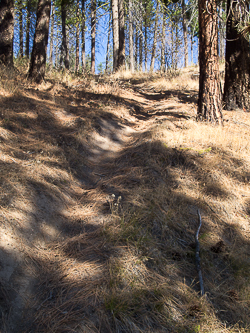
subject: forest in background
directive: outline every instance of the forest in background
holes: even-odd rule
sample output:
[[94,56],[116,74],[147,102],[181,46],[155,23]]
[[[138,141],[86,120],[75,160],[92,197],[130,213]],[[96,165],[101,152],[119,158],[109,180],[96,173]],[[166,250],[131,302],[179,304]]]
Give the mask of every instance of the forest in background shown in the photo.
[[[130,52],[129,46],[132,42],[134,70],[147,71],[151,69],[164,71],[168,69],[173,69],[197,63],[198,55],[198,2],[194,0],[164,3],[150,0],[136,1],[130,1],[124,2],[125,54],[126,69],[130,68],[129,56]],[[94,1],[72,1],[51,1],[51,7],[47,58],[47,65],[58,69],[65,67],[62,44],[63,38],[62,32],[65,24],[67,49],[70,70],[78,72],[91,71],[91,40],[95,37],[96,53],[94,58],[98,59],[95,69],[96,73],[112,72],[113,66],[113,44],[112,11],[111,2],[98,1],[95,5]],[[35,31],[37,2],[29,0],[25,1],[15,0],[14,56],[16,60],[28,59],[31,53]],[[221,62],[224,58],[225,38],[226,4],[221,2],[219,8],[219,51]]]

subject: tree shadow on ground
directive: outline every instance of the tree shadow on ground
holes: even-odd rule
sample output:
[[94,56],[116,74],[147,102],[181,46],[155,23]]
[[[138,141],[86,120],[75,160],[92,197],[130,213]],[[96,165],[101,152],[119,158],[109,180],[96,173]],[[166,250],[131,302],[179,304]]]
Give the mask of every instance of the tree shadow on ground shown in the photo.
[[[14,251],[2,249],[2,257],[5,256],[3,271],[7,272],[7,261],[13,261],[12,273],[1,277],[1,295],[2,329],[8,332],[66,332],[70,329],[106,332],[122,332],[174,330],[187,330],[203,322],[207,311],[198,294],[199,290],[193,250],[194,235],[197,229],[197,209],[201,208],[203,221],[202,235],[212,233],[211,224],[207,223],[211,212],[202,196],[198,199],[182,190],[181,175],[190,174],[201,192],[205,195],[223,200],[229,196],[222,183],[203,171],[205,162],[203,158],[194,152],[169,148],[157,141],[139,141],[139,134],[134,134],[134,145],[125,147],[117,154],[110,156],[102,146],[94,147],[89,134],[90,129],[113,143],[119,143],[118,131],[122,129],[121,119],[97,107],[66,107],[60,99],[55,110],[50,103],[50,97],[42,92],[38,100],[21,96],[4,99],[2,107],[12,109],[2,116],[2,132],[3,151],[1,183],[6,190],[7,196],[0,204],[5,210],[5,225],[11,226],[22,243],[23,256],[18,257]],[[239,291],[248,286],[237,284],[236,277],[247,275],[249,268],[247,257],[250,245],[243,232],[220,219],[222,229],[220,236],[226,247],[216,252],[212,250],[213,240],[202,243],[201,259],[206,291],[219,320],[230,325],[235,324],[241,320],[243,327],[250,323],[246,320],[249,311],[240,300]],[[12,289],[24,294],[18,274],[27,278],[26,289],[33,285],[29,302],[15,304],[18,295],[12,295]],[[230,169],[230,162],[227,173],[233,171],[236,179],[245,179],[243,174]],[[33,268],[33,273],[26,274],[25,258]],[[60,122],[56,114],[59,108],[66,120]],[[244,246],[243,255],[234,246]],[[135,116],[151,117],[139,111]],[[101,97],[92,93],[91,98],[95,101]],[[9,218],[18,215],[15,223]],[[124,99],[119,99],[119,103],[129,103]],[[218,222],[217,214],[212,215],[214,220]],[[235,159],[232,164],[243,163]],[[22,115],[24,104],[26,115]],[[234,310],[237,301],[238,312]]]

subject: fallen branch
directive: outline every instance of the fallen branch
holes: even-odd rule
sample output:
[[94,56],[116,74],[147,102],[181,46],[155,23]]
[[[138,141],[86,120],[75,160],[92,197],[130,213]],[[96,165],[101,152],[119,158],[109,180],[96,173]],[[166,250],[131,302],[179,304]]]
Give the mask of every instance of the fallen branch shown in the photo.
[[203,282],[201,269],[200,264],[200,253],[199,255],[200,250],[200,246],[199,241],[198,239],[200,230],[202,223],[201,216],[199,210],[196,212],[198,213],[199,221],[199,226],[195,236],[196,250],[195,257],[196,265],[198,273],[199,278],[200,290],[201,296],[205,295],[204,294],[204,287]]

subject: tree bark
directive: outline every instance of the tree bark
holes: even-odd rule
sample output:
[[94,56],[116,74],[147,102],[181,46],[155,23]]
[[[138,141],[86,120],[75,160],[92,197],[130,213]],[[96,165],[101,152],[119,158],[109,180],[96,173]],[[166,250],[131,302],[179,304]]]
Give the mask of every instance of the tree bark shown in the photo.
[[82,0],[82,72],[84,73],[86,70],[86,59],[85,42],[85,31],[86,27],[85,18],[85,0]]
[[186,68],[188,65],[188,48],[187,33],[186,10],[185,0],[182,0],[182,19],[183,29],[184,47],[184,67]]
[[159,4],[159,0],[157,0],[156,13],[155,19],[154,36],[153,44],[152,49],[152,54],[151,58],[150,71],[152,72],[154,69],[155,61],[155,57],[157,41],[158,20]]
[[106,65],[105,70],[106,74],[108,72],[109,58],[110,42],[111,25],[111,15],[109,15],[109,19],[108,34],[107,46],[106,53]]
[[23,7],[22,0],[19,0],[18,3],[18,7],[19,29],[19,55],[22,59],[23,57],[23,15],[22,11]]
[[219,19],[219,57],[221,62],[224,61],[225,55],[225,46],[224,29],[224,23],[221,18],[222,18],[223,8],[223,2],[221,2],[219,6],[219,16],[218,21]]
[[27,59],[29,58],[30,48],[29,37],[30,39],[30,24],[31,8],[31,0],[27,0],[27,9],[26,26],[26,34],[25,51],[25,55],[27,58]]
[[139,38],[139,70],[142,71],[143,69],[143,41],[142,24],[142,18],[140,15],[140,22],[139,27],[140,25]]
[[112,0],[112,16],[113,34],[113,71],[116,71],[118,68],[118,61],[119,43],[119,30],[118,11],[118,0]]
[[66,26],[66,12],[67,0],[62,0],[61,7],[61,12],[62,30],[62,39],[61,50],[60,67],[63,67],[63,63],[65,67],[67,69],[69,69],[69,57],[67,41]]
[[91,73],[94,74],[95,74],[95,48],[96,30],[96,0],[91,0]]
[[48,40],[49,26],[50,15],[51,5],[51,0],[39,0],[37,10],[37,17],[36,24],[35,33],[32,52],[31,57],[29,72],[28,77],[32,79],[37,83],[41,83],[44,78],[45,74],[46,64],[46,57]]
[[[148,25],[147,20],[147,16],[145,13],[144,23],[144,39],[145,37],[144,46],[144,56],[145,68],[145,72],[149,71],[148,70],[147,62],[148,60],[148,55],[147,48],[148,48],[147,44],[147,40],[148,36],[147,31]],[[146,13],[146,1],[145,3],[145,11]]]
[[166,23],[165,12],[163,13],[162,28],[162,33],[161,50],[161,72],[164,72],[166,67],[165,66],[165,57],[166,41]]
[[0,63],[2,63],[7,66],[12,67],[13,65],[13,47],[14,25],[14,1],[12,0],[1,0],[0,3]]
[[53,65],[53,48],[54,32],[54,22],[55,8],[53,2],[51,5],[52,9],[51,10],[51,18],[50,22],[51,20],[50,29],[50,45],[49,60],[49,64],[52,69]]
[[199,5],[199,63],[200,67],[199,86],[199,95],[197,119],[204,120],[215,123],[222,124],[223,120],[222,113],[221,90],[220,88],[219,69],[218,44],[217,6],[216,0],[200,0]]
[[79,32],[80,28],[79,26],[80,22],[79,21],[80,11],[79,4],[79,0],[77,0],[76,13],[76,44],[76,50],[75,67],[75,72],[78,73],[79,71]]
[[226,110],[232,110],[236,108],[244,109],[249,111],[250,109],[249,84],[250,86],[250,53],[249,42],[238,30],[239,24],[244,25],[248,17],[248,2],[241,0],[236,1],[228,0],[227,3],[227,9],[228,17],[226,31],[226,56],[225,77],[224,94],[223,98]]
[[134,56],[135,62],[135,71],[138,71],[138,50],[139,50],[138,46],[138,42],[139,38],[138,39],[138,34],[137,25],[135,28],[135,34],[134,32],[135,37],[133,38],[135,38],[134,42],[135,48],[135,52]]
[[133,74],[134,70],[134,64],[133,47],[133,24],[132,7],[132,0],[129,0],[129,52],[130,66],[130,70]]
[[118,0],[118,8],[119,26],[119,42],[118,61],[118,66],[120,69],[124,69],[125,67],[125,28],[124,9],[124,0]]

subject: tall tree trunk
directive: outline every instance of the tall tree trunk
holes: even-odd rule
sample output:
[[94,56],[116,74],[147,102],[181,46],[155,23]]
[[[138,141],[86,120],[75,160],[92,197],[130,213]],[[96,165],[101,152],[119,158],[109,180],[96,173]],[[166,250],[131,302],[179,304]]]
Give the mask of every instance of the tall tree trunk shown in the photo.
[[27,0],[27,9],[26,26],[26,34],[25,51],[25,55],[27,58],[27,59],[29,58],[30,48],[29,37],[30,39],[30,25],[31,9],[31,0]]
[[32,52],[31,57],[29,72],[28,76],[32,79],[37,83],[41,83],[44,78],[45,74],[46,64],[46,57],[48,40],[49,26],[50,15],[51,5],[51,0],[39,0],[37,10],[37,17],[36,24],[35,33]]
[[219,53],[220,61],[223,61],[225,56],[224,51],[225,46],[224,41],[224,22],[223,24],[221,17],[222,19],[223,3],[224,2],[220,2],[219,7],[219,19],[218,17],[219,25]]
[[157,36],[158,30],[157,32],[158,24],[158,20],[159,4],[159,0],[157,0],[156,12],[155,19],[154,36],[153,44],[152,49],[152,54],[151,58],[150,71],[152,72],[154,69],[155,61],[155,57],[157,41]]
[[12,0],[1,0],[0,3],[0,63],[2,63],[8,66],[12,67],[13,65],[13,47],[14,25],[14,1]]
[[175,53],[174,60],[174,69],[177,70],[178,64],[178,51],[179,45],[178,30],[178,25],[175,21],[175,46],[174,55]]
[[135,71],[138,71],[138,31],[136,26],[135,28],[135,34],[134,32],[135,38],[135,42],[134,40],[135,48],[135,53],[134,57],[135,61]]
[[50,29],[50,47],[49,58],[49,62],[51,69],[53,66],[53,49],[54,33],[54,20],[55,10],[54,3],[52,3],[51,6],[52,7],[51,12],[51,18],[50,22],[51,20]]
[[144,56],[145,68],[145,72],[149,71],[148,70],[148,19],[147,2],[148,4],[147,0],[145,0],[143,1],[144,11],[143,19],[144,23]]
[[190,37],[191,49],[191,64],[192,66],[194,62],[193,61],[193,35],[192,33]]
[[218,43],[217,7],[216,0],[200,0],[199,5],[199,63],[200,67],[199,86],[199,91],[198,110],[197,119],[222,124],[223,120],[222,113],[222,108],[220,84],[219,73]]
[[108,70],[109,60],[110,44],[110,40],[111,26],[111,15],[109,15],[109,20],[108,35],[107,45],[106,54],[106,64],[105,71],[107,74]]
[[132,6],[132,0],[129,0],[129,34],[129,54],[130,70],[133,74],[134,70],[134,64],[133,47],[133,23]]
[[166,41],[166,23],[165,12],[163,13],[162,28],[162,33],[161,50],[161,72],[164,72],[166,67],[165,64],[165,57]]
[[76,15],[77,20],[76,23],[76,56],[75,67],[75,71],[76,73],[79,72],[79,32],[80,28],[79,26],[80,22],[79,21],[80,11],[79,4],[79,0],[77,0]]
[[85,11],[85,0],[82,0],[82,72],[84,73],[86,70],[86,59],[85,42],[85,32],[86,28]]
[[113,69],[115,72],[118,68],[118,61],[119,43],[119,30],[118,11],[118,0],[112,0],[112,16],[113,34]]
[[19,27],[19,55],[22,59],[23,57],[23,12],[22,14],[23,5],[22,0],[19,0],[18,3],[18,11]]
[[56,28],[56,36],[55,41],[56,39],[55,55],[55,66],[57,69],[60,65],[60,56],[59,51],[60,53],[59,48],[59,40],[60,38],[59,27],[57,23]]
[[227,9],[228,17],[226,31],[226,60],[225,75],[224,98],[225,108],[229,110],[237,108],[248,110],[250,110],[250,99],[249,95],[250,77],[250,57],[249,40],[245,38],[242,34],[238,32],[238,26],[247,22],[248,18],[248,2],[241,0],[237,1],[227,0]]
[[184,47],[184,67],[187,67],[188,65],[188,49],[187,32],[186,11],[185,0],[182,0],[182,19],[183,29]]
[[174,66],[174,24],[172,20],[171,25],[171,67],[173,70]]
[[142,17],[140,14],[140,22],[139,27],[140,25],[139,38],[139,70],[142,71],[143,69],[143,41],[142,24]]
[[69,57],[67,41],[66,26],[66,15],[67,7],[66,9],[67,4],[67,0],[62,0],[61,7],[61,12],[62,30],[62,39],[61,50],[60,67],[62,67],[64,63],[64,65],[66,69],[69,69]]
[[96,30],[96,0],[91,0],[91,73],[94,74],[95,74],[95,48]]
[[122,69],[126,68],[125,67],[125,28],[124,9],[124,0],[118,0],[118,8],[119,26],[119,42],[118,61],[118,67]]

